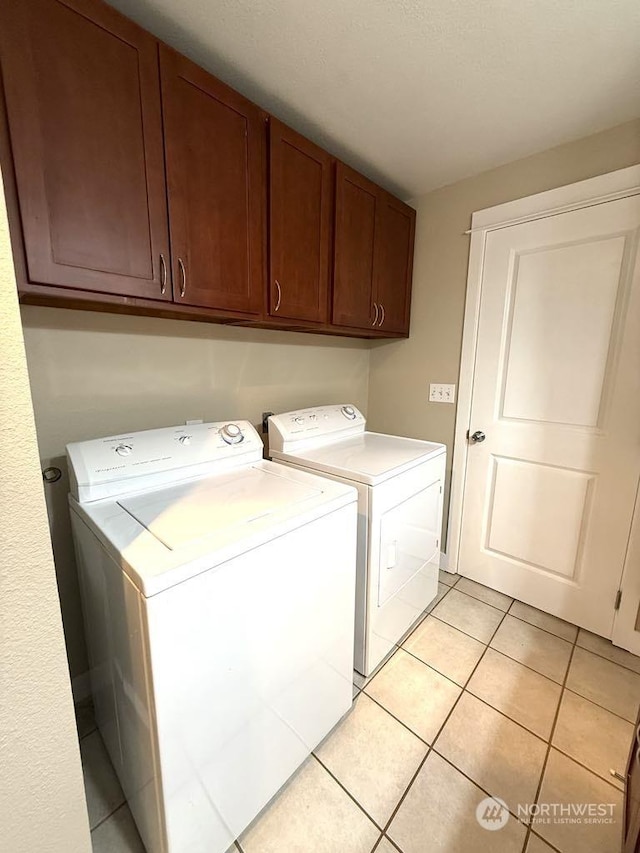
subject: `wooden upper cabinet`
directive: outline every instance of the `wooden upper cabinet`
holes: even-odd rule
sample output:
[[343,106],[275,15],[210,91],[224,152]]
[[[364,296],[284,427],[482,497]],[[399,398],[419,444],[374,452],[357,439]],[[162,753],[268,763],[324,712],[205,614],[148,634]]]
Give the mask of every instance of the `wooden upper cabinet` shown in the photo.
[[373,328],[376,318],[373,296],[373,268],[378,188],[371,182],[343,164],[339,162],[336,167],[334,266],[332,308],[332,324],[337,325],[365,329]]
[[193,63],[162,44],[160,53],[174,294],[174,301],[181,303],[249,314],[260,314],[264,299],[264,235],[266,211],[266,135],[265,118],[259,108]]
[[408,334],[415,230],[415,210],[381,190],[378,199],[374,260],[374,299],[379,311],[377,326],[381,331]]
[[275,317],[318,323],[327,322],[332,210],[332,159],[329,154],[278,121],[270,118],[270,244],[269,313]]
[[171,288],[165,278],[169,256],[157,48],[154,38],[106,5],[84,0],[4,0],[0,13],[0,41],[4,88],[29,282],[83,290],[170,300]]
[[408,334],[415,223],[415,211],[358,173],[339,162],[336,169],[336,183],[333,292],[332,297],[332,323],[337,326],[388,333]]

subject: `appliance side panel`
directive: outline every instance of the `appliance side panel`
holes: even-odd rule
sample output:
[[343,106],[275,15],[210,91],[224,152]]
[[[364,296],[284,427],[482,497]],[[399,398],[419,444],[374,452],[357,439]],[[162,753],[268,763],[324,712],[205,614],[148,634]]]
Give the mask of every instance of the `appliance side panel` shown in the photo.
[[358,491],[357,555],[355,615],[354,652],[354,669],[364,674],[368,642],[368,610],[366,604],[369,595],[368,590],[370,579],[370,539],[369,535],[370,515],[370,495],[371,487],[333,474],[323,472],[284,460],[276,459],[275,463],[301,470],[311,474],[353,486]]
[[223,853],[351,707],[354,622],[357,510],[354,502],[147,600],[151,660],[169,849],[178,853]]
[[119,778],[141,836],[149,853],[164,853],[165,847],[158,801],[158,779],[155,771],[154,748],[155,729],[148,698],[145,641],[145,626],[141,611],[142,601],[139,592],[76,513],[71,512],[72,526],[77,553],[86,630],[91,668],[91,679],[98,726]]

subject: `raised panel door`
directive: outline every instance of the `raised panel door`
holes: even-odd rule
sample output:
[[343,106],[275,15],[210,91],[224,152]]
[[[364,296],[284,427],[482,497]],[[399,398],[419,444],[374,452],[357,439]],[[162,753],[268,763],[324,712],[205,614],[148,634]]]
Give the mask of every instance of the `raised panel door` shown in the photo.
[[377,327],[386,332],[408,333],[411,291],[415,226],[415,210],[406,205],[383,191],[380,191],[377,209],[374,266],[374,300],[379,307],[379,317]]
[[634,198],[628,198],[491,231],[486,237],[470,432],[483,431],[487,438],[468,449],[460,560],[461,573],[603,636],[611,637],[618,588],[628,544],[640,470],[638,423],[640,419],[640,261],[638,255],[640,208]]
[[165,46],[160,49],[174,293],[175,302],[256,315],[262,308],[264,273],[263,237],[266,210],[265,199],[265,128],[262,113],[257,107],[191,62]]
[[81,0],[7,0],[0,13],[2,71],[29,281],[107,293],[159,299],[171,299],[167,278],[168,240],[157,49],[154,38],[104,4]]
[[331,158],[329,154],[273,118],[270,122],[270,263],[269,311],[271,315],[289,319],[322,323],[327,320],[330,240],[331,234]]
[[373,308],[373,272],[377,198],[380,189],[353,170],[338,162],[336,169],[336,187],[333,290],[332,299],[332,324],[365,329],[373,328],[379,318],[379,312]]

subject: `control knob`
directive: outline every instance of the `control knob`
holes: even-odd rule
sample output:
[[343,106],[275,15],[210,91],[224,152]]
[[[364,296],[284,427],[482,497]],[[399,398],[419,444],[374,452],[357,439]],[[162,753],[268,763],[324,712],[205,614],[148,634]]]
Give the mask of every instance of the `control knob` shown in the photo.
[[131,454],[134,448],[129,444],[125,444],[123,443],[116,446],[115,451],[118,455],[123,456],[127,456]]
[[347,418],[352,420],[356,418],[356,413],[355,409],[351,406],[343,406],[341,409],[342,414]]
[[185,435],[187,434],[179,436],[178,440],[181,445],[189,445],[191,442],[192,435]]
[[226,443],[230,445],[237,444],[243,441],[244,436],[239,426],[234,423],[230,423],[223,426],[220,431],[221,436]]

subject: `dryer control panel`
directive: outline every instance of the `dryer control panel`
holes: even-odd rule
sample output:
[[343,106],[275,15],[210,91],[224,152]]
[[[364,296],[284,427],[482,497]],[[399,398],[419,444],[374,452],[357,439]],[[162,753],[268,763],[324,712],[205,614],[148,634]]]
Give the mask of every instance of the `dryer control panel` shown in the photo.
[[293,451],[364,432],[366,422],[361,412],[350,403],[309,408],[271,416],[269,420],[269,447],[271,451]]
[[255,428],[248,421],[225,421],[213,423],[171,427],[128,433],[69,444],[67,448],[71,494],[82,502],[128,493],[150,487],[226,470],[262,459],[263,444]]

